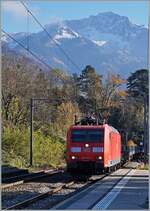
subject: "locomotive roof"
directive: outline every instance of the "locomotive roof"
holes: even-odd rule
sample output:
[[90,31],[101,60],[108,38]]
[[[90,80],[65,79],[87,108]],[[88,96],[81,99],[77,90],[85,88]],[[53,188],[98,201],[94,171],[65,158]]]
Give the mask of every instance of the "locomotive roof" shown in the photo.
[[119,131],[118,130],[111,126],[108,127],[111,127],[112,131],[118,133],[119,135]]
[[108,128],[112,130],[110,131],[112,131],[119,134],[118,130],[111,126],[107,124],[102,124],[104,125],[72,125],[71,128],[79,129],[80,128],[91,128],[89,129],[93,128],[95,129],[98,128]]

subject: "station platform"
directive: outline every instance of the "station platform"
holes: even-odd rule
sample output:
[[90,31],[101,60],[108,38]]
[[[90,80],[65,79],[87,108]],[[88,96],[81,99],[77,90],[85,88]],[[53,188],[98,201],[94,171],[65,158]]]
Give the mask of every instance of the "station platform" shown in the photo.
[[58,209],[57,210],[67,209],[68,210],[88,210],[86,209],[101,210],[111,209],[116,210],[125,210],[123,209],[129,210],[133,209],[138,210],[148,209],[146,202],[148,195],[148,170],[142,170],[132,169],[130,172],[128,168],[124,169],[120,169],[110,175],[106,177],[101,181],[97,182],[85,190],[82,191],[54,207],[53,206],[52,210]]
[[128,182],[118,195],[113,201],[108,208],[108,209],[113,210],[124,210],[122,209],[130,210],[134,209],[135,210],[148,209],[147,198],[148,200],[148,171],[142,170],[136,170],[135,174],[130,178]]
[[137,162],[133,161],[129,161],[131,162],[127,162],[123,167],[125,168],[129,168],[136,169],[141,166],[142,163]]

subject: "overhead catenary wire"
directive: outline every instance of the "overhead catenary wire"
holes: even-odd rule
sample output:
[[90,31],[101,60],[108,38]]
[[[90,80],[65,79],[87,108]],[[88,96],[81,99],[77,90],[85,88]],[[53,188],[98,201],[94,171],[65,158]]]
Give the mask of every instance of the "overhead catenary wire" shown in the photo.
[[29,13],[27,9],[27,38],[26,36],[27,40],[27,49],[29,49]]
[[49,70],[55,69],[53,68],[45,62],[40,58],[33,52],[27,47],[29,46],[26,47],[18,41],[12,36],[4,30],[2,28],[2,32],[6,34],[7,36],[13,40],[20,46],[25,50],[29,52],[30,54],[44,65],[49,69],[51,69]]
[[55,40],[51,35],[46,29],[35,16],[24,3],[25,2],[20,1],[21,3],[28,12],[40,26],[45,32],[48,36],[55,44],[61,51],[71,63],[75,66],[78,71],[80,71],[80,67],[75,63],[65,51]]

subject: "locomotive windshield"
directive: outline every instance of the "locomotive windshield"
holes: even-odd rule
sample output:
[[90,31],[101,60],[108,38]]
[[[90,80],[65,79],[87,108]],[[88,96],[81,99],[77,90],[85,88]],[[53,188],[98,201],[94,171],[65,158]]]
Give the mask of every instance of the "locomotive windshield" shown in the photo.
[[72,142],[83,142],[81,143],[88,142],[102,142],[104,138],[104,130],[102,129],[92,129],[88,130],[84,129],[84,130],[75,129],[72,131],[71,138]]

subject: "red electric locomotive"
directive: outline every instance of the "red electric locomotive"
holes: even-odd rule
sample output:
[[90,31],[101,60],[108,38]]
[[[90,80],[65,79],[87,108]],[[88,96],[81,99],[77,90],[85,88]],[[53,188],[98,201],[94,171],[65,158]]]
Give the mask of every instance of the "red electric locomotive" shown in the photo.
[[79,172],[83,171],[90,172],[94,170],[94,172],[109,171],[119,166],[121,161],[121,137],[119,133],[116,129],[111,126],[107,125],[109,124],[106,124],[102,125],[74,125],[69,128],[67,135],[67,167],[69,172]]

